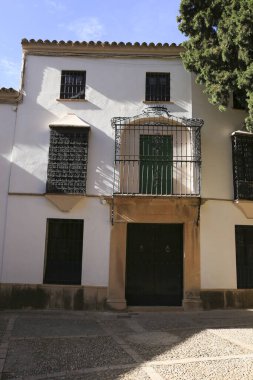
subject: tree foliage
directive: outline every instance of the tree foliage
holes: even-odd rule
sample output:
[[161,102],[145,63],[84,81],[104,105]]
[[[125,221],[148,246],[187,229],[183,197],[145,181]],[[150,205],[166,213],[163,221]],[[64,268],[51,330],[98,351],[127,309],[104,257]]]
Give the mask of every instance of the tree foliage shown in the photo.
[[239,90],[239,94],[243,94],[246,99],[246,108],[249,114],[245,120],[247,129],[253,132],[253,0],[182,0],[180,5],[179,28],[189,39],[183,43],[186,49],[182,56],[184,64],[187,70],[196,73],[196,82],[205,85],[205,92],[208,94],[210,103],[218,105],[220,110],[225,110],[228,104],[232,92]]

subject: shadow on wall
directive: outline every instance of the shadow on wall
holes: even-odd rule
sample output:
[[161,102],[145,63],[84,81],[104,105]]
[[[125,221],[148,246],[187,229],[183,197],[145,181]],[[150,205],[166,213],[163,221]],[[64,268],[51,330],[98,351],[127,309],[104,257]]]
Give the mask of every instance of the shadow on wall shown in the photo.
[[88,166],[87,185],[87,193],[91,193],[95,191],[96,194],[101,195],[111,195],[113,190],[114,162],[114,142],[113,138],[104,133],[102,130],[94,126],[91,126],[91,132],[89,138]]
[[[87,67],[86,70],[92,72],[87,77],[85,92],[85,101],[81,102],[57,102],[52,103],[52,100],[59,99],[60,95],[61,70],[53,67],[45,67],[42,63],[41,66],[36,66],[36,75],[32,73],[33,81],[33,85],[28,95],[30,100],[36,99],[36,102],[46,109],[53,113],[65,110],[85,111],[86,110],[103,110],[107,108],[110,103],[128,105],[140,105],[145,99],[145,73],[142,68],[140,76],[140,71],[136,71],[135,64],[129,71],[127,76],[125,65],[119,65],[115,71],[115,64],[109,66],[107,76],[101,72],[101,63],[96,73],[93,72],[97,69]],[[189,111],[189,103],[185,100],[179,99],[172,94],[172,100],[175,104],[167,104],[169,112],[184,113]],[[183,92],[182,97],[186,94]]]
[[[0,241],[0,250],[3,250],[0,253],[1,258],[0,269],[0,282],[6,282],[6,272],[3,268],[7,267],[5,261],[8,254],[8,249],[6,250],[7,245],[8,241],[17,242],[23,232],[23,226],[26,226],[31,221],[35,230],[29,232],[27,239],[28,244],[32,245],[36,242],[38,237],[37,234],[44,234],[38,226],[38,216],[34,213],[34,209],[30,205],[26,208],[25,212],[21,212],[16,207],[14,216],[12,208],[9,208],[10,202],[13,197],[9,196],[9,189],[7,185],[5,188],[5,194],[1,194],[1,206],[5,204],[6,209],[4,210],[0,209],[0,234],[4,241]],[[12,168],[14,171],[19,173],[19,178],[22,178],[22,181],[31,183],[34,181],[39,182],[43,193],[45,192],[45,183],[37,178],[36,179],[32,173],[30,173],[14,163],[12,163]],[[15,218],[15,222],[19,227],[13,231],[15,231],[14,235],[8,236],[13,230],[12,229],[13,225],[10,226],[10,220],[13,220],[13,215]],[[20,204],[23,206],[22,202],[25,198],[27,201],[27,197],[19,197]],[[3,157],[0,157],[1,161],[6,160],[6,165],[11,163]],[[16,244],[19,254],[22,249],[18,244]],[[20,270],[19,263],[16,267],[17,272]],[[24,265],[22,260],[17,259],[20,261],[20,266]],[[6,212],[8,207],[8,213]],[[23,207],[20,209],[24,209]],[[20,258],[20,254],[18,257]]]
[[[35,192],[39,195],[45,193],[46,187],[46,183],[40,177],[37,168],[35,168],[33,172],[31,165],[26,168],[14,162],[11,162],[4,157],[2,155],[1,160],[2,161],[6,161],[6,165],[11,165],[11,178],[10,187],[5,189],[7,190],[6,197],[10,191],[10,193],[25,193],[27,192],[23,189],[19,187],[18,181],[21,182],[21,178],[23,183],[27,184],[27,183],[31,186],[36,185],[36,189],[39,185],[41,191],[39,191]],[[34,159],[34,163],[36,163],[36,159]],[[31,171],[28,170],[30,169]],[[16,183],[17,185],[14,184]]]
[[[11,192],[38,193],[45,193],[45,189],[47,177],[48,153],[50,138],[50,131],[49,124],[57,118],[55,113],[32,101],[29,110],[29,115],[27,119],[27,113],[23,112],[23,105],[21,105],[18,117],[18,125],[24,125],[21,135],[21,130],[17,131],[15,138],[16,141],[13,148],[13,155],[14,163],[11,163]],[[99,129],[91,124],[91,131],[89,137],[88,166],[87,187],[87,193],[92,194],[112,194],[113,178],[114,143],[112,138],[102,132],[103,126]],[[71,107],[66,107],[66,111],[62,114],[64,115],[72,111]],[[38,123],[40,119],[44,121]]]
[[[47,150],[44,146],[43,149],[44,151],[42,156],[41,149],[35,152],[28,146],[17,146],[14,148],[14,152],[19,155],[16,161],[11,163],[10,189],[8,190],[12,193],[22,193],[41,194],[45,193],[46,189],[47,158],[48,155]],[[42,160],[43,155],[44,159]]]
[[[145,95],[145,74],[137,84],[132,75],[130,83],[125,83],[123,66],[113,77],[114,81],[112,87],[111,76],[101,78],[99,72],[97,76],[89,76],[87,86],[87,102],[57,102],[56,100],[59,96],[61,71],[52,67],[45,68],[44,62],[40,63],[35,72],[31,71],[35,70],[32,65],[30,76],[26,80],[25,87],[29,86],[29,93],[24,98],[24,106],[29,106],[29,116],[25,113],[22,104],[18,113],[18,124],[24,126],[22,136],[18,131],[18,144],[15,149],[19,149],[16,169],[12,169],[12,177],[13,191],[36,192],[44,192],[43,188],[46,181],[49,139],[50,131],[48,125],[58,117],[70,112],[77,112],[82,117],[86,110],[104,110],[108,117],[108,104],[113,100],[115,109],[120,108],[120,104],[129,104],[133,107],[134,102],[142,102]],[[103,132],[103,124],[99,130],[99,125],[92,125],[89,140],[87,194],[111,195],[113,190],[114,162],[114,147],[113,132],[111,137]],[[168,104],[169,112],[183,113],[187,110],[177,104]],[[28,178],[24,180],[18,172],[19,167],[34,176],[34,181]],[[130,86],[138,87],[138,91],[132,91]],[[30,77],[33,79],[33,83],[29,85]],[[113,75],[113,64],[110,68]],[[133,102],[129,102],[130,94]],[[187,107],[187,103],[181,105]],[[97,92],[96,88],[102,89]],[[147,107],[143,103],[143,108]]]

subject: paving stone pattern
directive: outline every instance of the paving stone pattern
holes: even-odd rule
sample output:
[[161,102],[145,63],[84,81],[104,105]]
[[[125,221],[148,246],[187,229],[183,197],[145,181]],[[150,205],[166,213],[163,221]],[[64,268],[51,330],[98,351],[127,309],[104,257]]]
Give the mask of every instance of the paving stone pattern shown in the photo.
[[184,312],[132,312],[126,313],[98,312],[48,311],[8,311],[0,313],[0,379],[5,380],[18,379],[37,380],[41,379],[90,380],[166,380],[253,380],[253,310],[227,310],[190,313]]

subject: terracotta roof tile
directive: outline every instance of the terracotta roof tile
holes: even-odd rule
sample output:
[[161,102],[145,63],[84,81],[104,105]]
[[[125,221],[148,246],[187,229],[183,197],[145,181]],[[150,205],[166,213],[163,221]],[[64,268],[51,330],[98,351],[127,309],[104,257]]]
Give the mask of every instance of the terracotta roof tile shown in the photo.
[[89,42],[83,41],[64,41],[48,40],[22,39],[22,47],[25,54],[42,55],[84,55],[106,57],[117,57],[148,58],[161,57],[159,58],[178,57],[185,50],[181,44],[177,45],[174,43],[170,44],[166,43],[158,43],[156,44],[152,42],[148,43],[145,42],[141,43],[137,42],[133,43],[129,42],[112,42],[104,41],[106,42],[96,41],[98,42],[90,41]]
[[15,104],[21,101],[21,96],[20,92],[12,88],[7,88],[3,87],[1,88],[0,89],[0,104]]
[[18,91],[12,88],[8,88],[2,87],[1,89],[0,87],[0,92],[5,93],[14,93],[18,94]]
[[22,45],[32,44],[41,45],[41,44],[46,45],[71,45],[94,46],[109,47],[107,46],[114,47],[139,47],[148,47],[157,48],[166,47],[164,48],[173,47],[182,47],[182,44],[170,43],[172,44],[164,43],[158,43],[156,44],[152,42],[148,43],[144,42],[140,43],[141,42],[114,42],[116,41],[111,42],[105,41],[106,42],[96,41],[98,42],[90,41],[70,41],[72,40],[65,41],[61,40],[59,41],[53,40],[51,41],[47,39],[46,40],[38,39],[40,40],[31,39],[29,40],[25,38],[23,38],[21,42]]

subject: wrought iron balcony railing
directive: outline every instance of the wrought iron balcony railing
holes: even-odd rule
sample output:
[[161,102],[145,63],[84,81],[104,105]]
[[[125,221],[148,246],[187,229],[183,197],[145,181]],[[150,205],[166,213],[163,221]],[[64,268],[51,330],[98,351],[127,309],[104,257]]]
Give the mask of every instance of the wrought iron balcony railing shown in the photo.
[[200,131],[203,121],[199,119],[188,119],[172,117],[164,107],[149,107],[140,115],[130,118],[113,118],[112,124],[115,130],[115,157],[114,180],[114,194],[136,194],[162,196],[174,195],[177,196],[198,196],[200,193],[200,170],[201,158]]

